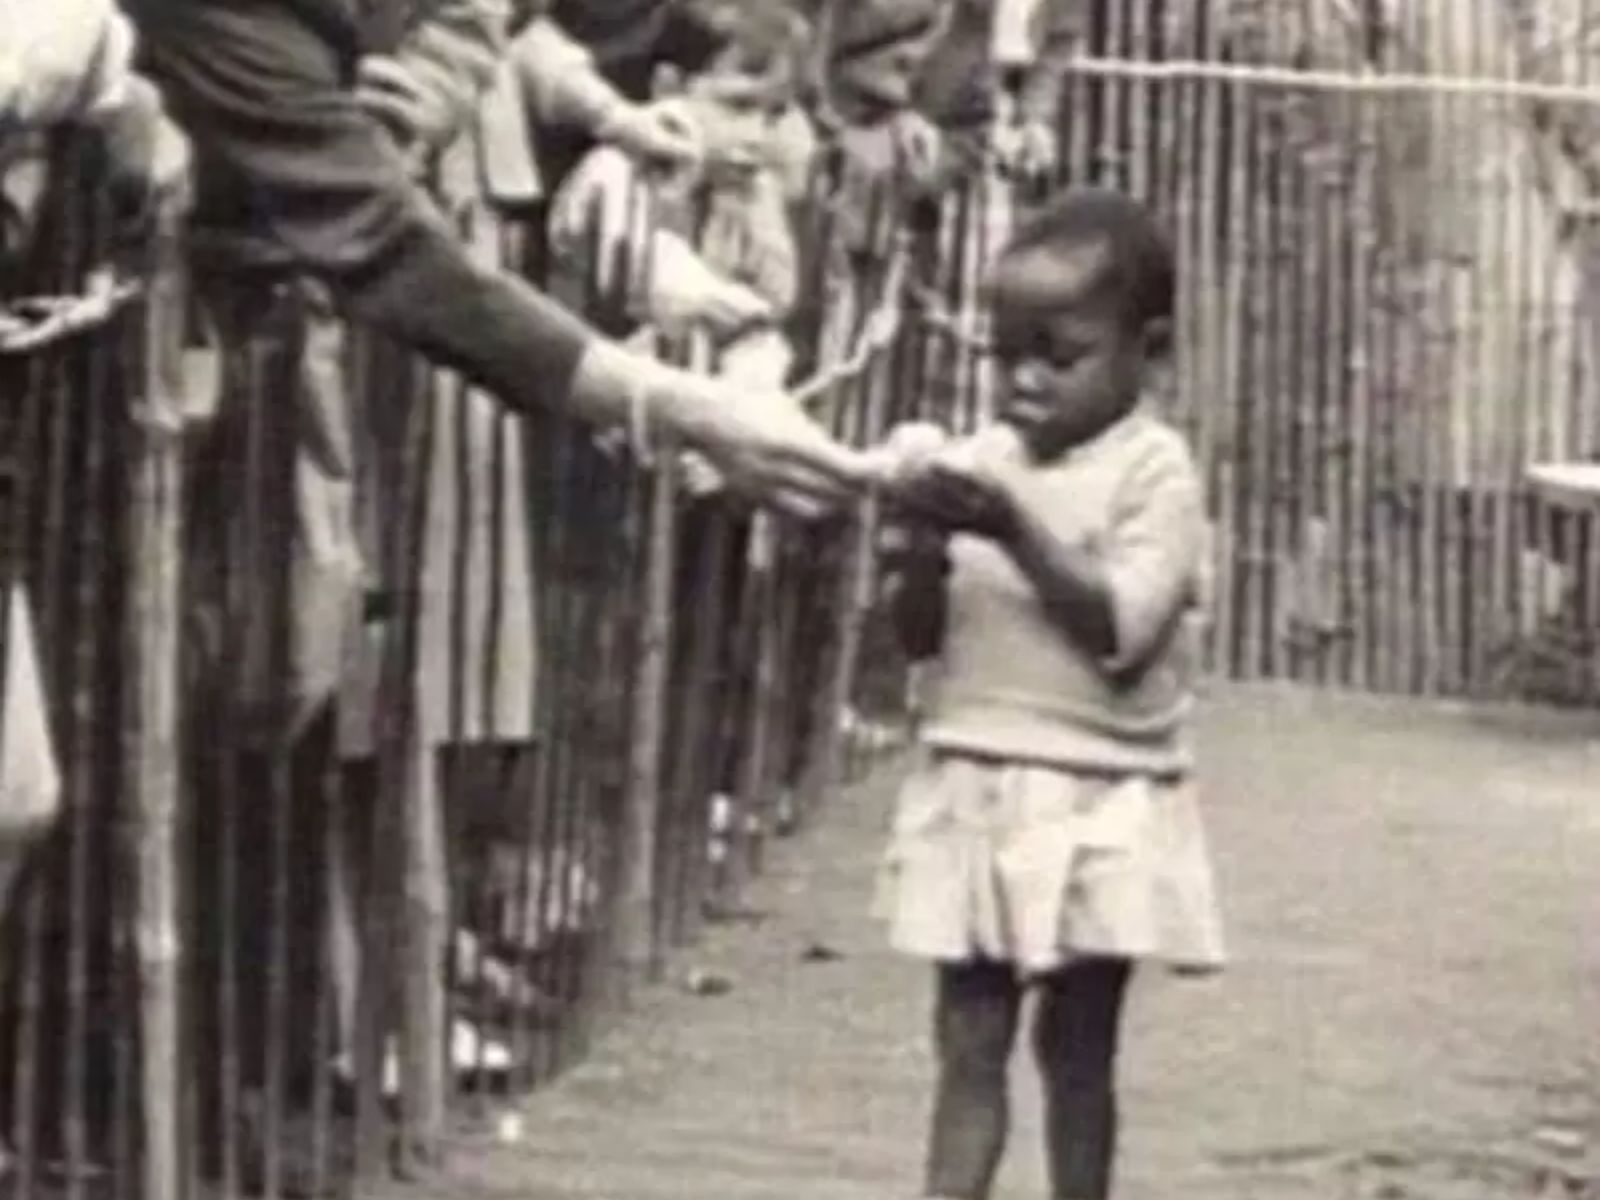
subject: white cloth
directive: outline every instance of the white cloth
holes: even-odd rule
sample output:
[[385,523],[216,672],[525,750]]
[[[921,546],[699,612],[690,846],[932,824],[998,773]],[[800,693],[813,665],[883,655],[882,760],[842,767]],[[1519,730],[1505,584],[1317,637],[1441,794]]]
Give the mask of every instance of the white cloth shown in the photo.
[[49,727],[46,699],[31,610],[26,591],[19,584],[0,585],[0,608],[5,616],[4,673],[0,680],[0,835],[9,840],[20,834],[33,834],[55,819],[60,809],[61,773]]
[[1038,37],[1036,27],[1040,0],[995,0],[994,20],[991,45],[992,60],[1003,66],[1020,66],[1032,62],[1036,54]]
[[880,883],[877,913],[887,919],[894,949],[945,962],[981,956],[1015,964],[1027,974],[1047,973],[1082,955],[1156,960],[1190,972],[1217,969],[1224,963],[1222,927],[1194,782],[1188,777],[1165,779],[1143,774],[1087,775],[1050,767],[936,754],[904,784]]
[[10,128],[35,128],[60,122],[97,120],[126,103],[134,44],[133,28],[110,0],[0,0],[0,137]]

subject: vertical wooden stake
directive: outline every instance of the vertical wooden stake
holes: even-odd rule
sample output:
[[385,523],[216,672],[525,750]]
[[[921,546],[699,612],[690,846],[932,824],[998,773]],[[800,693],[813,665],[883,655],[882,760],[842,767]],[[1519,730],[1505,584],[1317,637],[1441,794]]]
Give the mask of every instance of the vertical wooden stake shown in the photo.
[[179,595],[182,538],[181,365],[183,290],[175,222],[165,222],[157,237],[144,326],[144,394],[134,424],[128,489],[129,569],[126,637],[128,702],[123,707],[125,781],[133,818],[131,855],[136,886],[136,941],[140,985],[142,1165],[142,1196],[178,1200],[184,1194],[180,1086],[180,986],[182,943],[179,933],[178,857],[179,739]]
[[672,641],[673,588],[677,501],[676,448],[669,444],[659,447],[660,460],[648,483],[650,489],[642,622],[636,647],[634,713],[630,740],[627,797],[621,832],[621,889],[616,913],[618,950],[628,978],[654,978],[661,969],[656,916],[659,835],[662,806],[662,756]]

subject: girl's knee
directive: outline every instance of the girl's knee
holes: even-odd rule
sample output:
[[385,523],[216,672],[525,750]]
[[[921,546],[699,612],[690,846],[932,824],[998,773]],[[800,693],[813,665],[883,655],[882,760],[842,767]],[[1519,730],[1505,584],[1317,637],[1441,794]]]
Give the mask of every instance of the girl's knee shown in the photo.
[[1097,959],[1074,964],[1041,980],[1039,1004],[1032,1032],[1033,1047],[1041,1067],[1059,1086],[1098,1090],[1111,1086],[1122,1007],[1131,967],[1125,960]]
[[938,1043],[939,1061],[945,1073],[957,1075],[966,1080],[994,1082],[1003,1081],[1007,1073],[1012,1039],[997,1029],[986,1029],[950,1021],[942,1026]]
[[1009,969],[989,964],[963,964],[940,967],[936,1024],[939,1057],[945,1068],[973,1077],[1004,1077],[1015,1037],[1022,989]]

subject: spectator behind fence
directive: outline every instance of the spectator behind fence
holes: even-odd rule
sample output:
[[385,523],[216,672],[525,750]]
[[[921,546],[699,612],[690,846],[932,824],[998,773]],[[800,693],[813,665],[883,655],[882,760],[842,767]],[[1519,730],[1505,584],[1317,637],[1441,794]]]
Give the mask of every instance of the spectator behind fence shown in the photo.
[[[550,209],[550,246],[566,288],[582,288],[592,279],[607,280],[615,264],[630,264],[630,278],[621,282],[630,318],[655,332],[678,336],[694,328],[710,334],[721,374],[740,383],[750,403],[777,392],[789,372],[793,354],[779,327],[795,303],[799,275],[789,205],[807,149],[789,149],[803,27],[783,8],[753,3],[721,26],[722,44],[707,58],[657,64],[658,110],[677,114],[676,123],[695,132],[703,157],[696,167],[669,173],[652,172],[609,145],[590,151],[557,193]],[[712,486],[715,476],[698,468],[692,478]]]
[[1064,70],[1087,36],[1088,11],[1084,0],[861,0],[838,8],[828,50],[828,98],[842,120],[852,127],[897,131],[904,152],[921,161],[923,171],[941,180],[968,171],[985,147],[997,114],[996,99],[1008,93],[1016,99],[1016,126],[1005,130],[998,146],[1009,165],[1038,176],[1054,170]]
[[[9,286],[12,267],[27,255],[49,187],[48,133],[72,125],[93,133],[102,143],[111,183],[141,218],[161,204],[181,204],[187,180],[188,157],[185,142],[164,115],[156,90],[132,72],[133,29],[109,0],[11,0],[0,6],[0,275]],[[61,771],[50,731],[48,682],[36,637],[29,592],[13,547],[0,546],[0,916],[9,907],[12,889],[28,859],[61,811]],[[31,496],[9,494],[15,474],[0,446],[0,512],[12,504],[29,505]],[[0,342],[39,332],[32,319],[0,311]],[[10,1174],[13,1153],[0,1139],[0,1178]]]
[[[636,320],[672,335],[701,326],[723,347],[755,327],[768,327],[792,306],[797,286],[796,250],[781,177],[766,150],[793,94],[793,28],[779,12],[752,6],[728,32],[722,47],[704,63],[660,63],[657,74],[658,110],[675,116],[677,125],[693,131],[704,159],[694,168],[654,173],[609,145],[590,151],[557,193],[550,209],[551,253],[576,287],[616,260],[620,242],[637,238],[634,277],[627,282],[629,311]],[[648,229],[640,228],[641,202],[649,207]]]
[[1213,970],[1223,962],[1222,937],[1187,740],[1196,662],[1190,637],[1204,585],[1202,485],[1182,437],[1140,407],[1146,375],[1168,348],[1175,295],[1172,251],[1144,209],[1119,194],[1083,190],[1058,199],[1021,230],[997,264],[994,332],[1004,381],[1000,424],[955,447],[929,446],[901,456],[890,493],[923,519],[920,550],[906,557],[900,605],[910,651],[937,657],[934,695],[921,738],[927,758],[904,785],[880,896],[894,947],[936,963],[938,1074],[925,1195],[976,1199],[987,1196],[1004,1145],[1009,1062],[1025,990],[1039,993],[1032,1036],[1044,1082],[1052,1196],[1102,1200],[1109,1194],[1116,1128],[1113,1070],[1124,994],[1136,960],[1162,960],[1186,970]]
[[413,177],[396,141],[371,114],[383,113],[406,145],[427,144],[492,77],[505,24],[502,11],[463,4],[442,7],[431,25],[414,29],[398,0],[357,9],[343,0],[196,0],[183,4],[138,0],[134,10],[145,40],[145,61],[196,144],[198,218],[254,243],[269,256],[331,282],[349,312],[522,409],[543,405],[569,409],[595,421],[621,422],[632,408],[704,449],[733,480],[760,494],[786,493],[812,502],[836,499],[862,478],[863,465],[792,406],[732,404],[726,387],[623,351],[518,278],[474,264]]
[[[623,263],[633,268],[625,282],[629,317],[647,335],[702,331],[708,336],[716,369],[757,403],[787,379],[793,356],[781,326],[795,302],[800,277],[789,205],[809,180],[812,140],[795,107],[806,24],[778,4],[750,3],[719,25],[720,45],[657,64],[657,104],[696,132],[703,156],[695,169],[666,174],[650,171],[609,146],[594,149],[580,162],[554,198],[550,219],[550,249],[567,287],[581,287],[594,276],[606,280]],[[710,510],[695,504],[680,514],[677,594],[686,611],[677,623],[680,661],[688,662],[697,624],[691,610],[712,602],[702,589],[719,588],[721,621],[712,660],[728,684],[740,687],[740,604],[744,593],[748,522],[732,522],[719,561],[708,563]],[[727,728],[719,722],[710,739],[710,784],[716,793],[733,792],[747,723],[735,716]],[[694,455],[687,455],[685,479],[690,495],[702,499],[721,488],[717,473]]]
[[[548,15],[539,11],[510,43],[507,65],[533,120],[536,139],[542,144],[549,139],[582,147],[592,141],[611,145],[636,159],[670,168],[690,165],[699,153],[692,133],[675,120],[672,113],[631,99],[603,75],[592,52],[567,33]],[[558,185],[561,171],[547,185]],[[549,155],[540,158],[549,169]]]

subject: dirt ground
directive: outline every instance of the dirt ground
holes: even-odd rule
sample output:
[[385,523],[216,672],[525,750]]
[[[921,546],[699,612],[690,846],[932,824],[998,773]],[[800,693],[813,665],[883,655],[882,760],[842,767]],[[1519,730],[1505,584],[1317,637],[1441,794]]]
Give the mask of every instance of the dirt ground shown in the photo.
[[[1227,974],[1203,983],[1149,973],[1135,993],[1121,1071],[1125,1128],[1118,1193],[1125,1199],[1600,1197],[1600,718],[1463,710],[1274,690],[1224,690],[1212,696],[1202,726],[1209,815],[1235,956]],[[450,1172],[467,1194],[557,1200],[889,1200],[916,1196],[930,1075],[925,972],[888,954],[866,912],[894,780],[883,777],[837,800],[801,837],[783,846],[753,896],[766,921],[721,929],[683,957],[585,1064],[457,1149]],[[998,1199],[1045,1196],[1031,1063],[1017,1060],[1018,1119]],[[693,973],[726,978],[726,994],[695,995]]]

